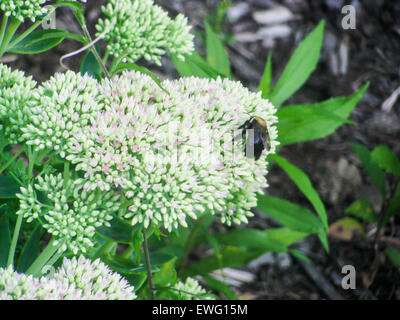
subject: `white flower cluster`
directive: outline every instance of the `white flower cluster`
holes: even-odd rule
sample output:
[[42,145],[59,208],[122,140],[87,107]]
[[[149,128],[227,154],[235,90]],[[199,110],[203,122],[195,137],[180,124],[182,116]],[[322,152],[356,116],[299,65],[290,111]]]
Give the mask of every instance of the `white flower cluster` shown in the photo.
[[239,83],[230,80],[186,78],[175,81],[165,81],[161,84],[170,94],[160,89],[149,76],[136,72],[126,72],[119,76],[98,83],[93,79],[69,73],[65,75],[57,75],[41,86],[34,96],[34,102],[31,108],[33,122],[22,129],[27,143],[43,148],[53,149],[75,165],[75,170],[83,172],[83,176],[77,182],[85,192],[106,191],[120,191],[122,204],[118,214],[133,224],[143,223],[146,228],[150,223],[170,230],[178,225],[187,226],[187,217],[196,218],[199,212],[207,211],[220,214],[222,222],[229,224],[247,222],[247,217],[252,216],[250,209],[256,205],[256,193],[267,187],[266,174],[267,161],[265,156],[256,161],[245,156],[242,144],[232,149],[232,141],[238,128],[252,116],[258,116],[266,120],[272,148],[267,153],[274,153],[277,143],[275,108],[258,93],[252,93]]
[[159,65],[161,56],[167,51],[175,54],[182,60],[184,54],[189,54],[194,50],[193,41],[193,35],[189,33],[190,29],[187,23],[187,19],[180,13],[174,20],[169,17],[166,11],[153,3],[153,0],[109,0],[107,5],[101,8],[105,18],[99,20],[96,26],[98,36],[105,32],[104,39],[109,42],[107,48],[110,54],[124,62],[135,62],[142,57]]
[[273,125],[276,121],[275,108],[258,94],[251,93],[239,83],[228,80],[213,80],[192,78],[163,82],[162,86],[169,91],[169,95],[163,92],[148,76],[135,72],[127,72],[120,77],[102,81],[98,103],[103,107],[91,125],[82,128],[69,138],[67,159],[77,165],[76,169],[85,171],[85,188],[110,190],[120,187],[125,198],[127,210],[121,211],[121,216],[131,220],[132,224],[139,223],[161,225],[170,230],[180,224],[186,227],[186,216],[196,218],[197,213],[207,210],[220,213],[223,221],[229,224],[247,222],[247,217],[252,215],[250,209],[256,205],[256,193],[268,186],[265,177],[267,164],[265,157],[257,162],[246,157],[241,146],[236,153],[223,149],[224,145],[232,141],[235,130],[252,115],[258,115],[266,120],[271,138],[271,152],[275,152],[277,133]]
[[30,122],[26,127],[21,129],[23,133],[22,138],[29,138],[27,143],[36,145],[39,150],[47,148],[47,149],[57,151],[61,157],[65,157],[65,147],[70,137],[74,135],[77,128],[87,126],[95,120],[96,112],[99,111],[99,106],[95,99],[98,93],[98,86],[97,81],[86,74],[83,76],[79,73],[68,71],[65,73],[58,73],[47,81],[41,84],[31,95],[28,105]]
[[8,138],[9,142],[15,144],[21,140],[21,133],[20,129],[24,127],[30,121],[31,113],[28,104],[32,97],[33,90],[36,86],[36,82],[30,77],[25,77],[24,73],[18,70],[13,71],[7,66],[3,64],[0,64],[0,129],[4,129],[4,136]]
[[129,285],[129,283],[117,273],[112,271],[103,263],[98,259],[93,262],[80,255],[79,259],[74,258],[71,260],[64,258],[62,266],[57,270],[51,278],[47,277],[35,278],[30,275],[20,274],[13,270],[11,266],[6,269],[0,268],[0,300],[132,300],[136,298],[134,291],[134,287]]
[[86,252],[88,248],[93,246],[93,238],[95,234],[95,228],[103,225],[110,226],[109,222],[113,217],[111,213],[116,212],[119,206],[118,195],[114,196],[112,192],[102,192],[99,190],[88,191],[83,190],[83,187],[71,179],[65,181],[60,173],[56,176],[52,175],[39,176],[35,185],[35,190],[30,184],[27,188],[21,187],[21,193],[16,195],[20,200],[20,208],[16,214],[22,214],[29,222],[35,219],[41,219],[44,228],[56,239],[56,244],[60,241],[64,242],[62,250],[70,249],[75,255],[79,252]]
[[201,287],[197,280],[196,280],[192,278],[188,277],[185,282],[180,281],[176,283],[173,287],[176,291],[175,293],[177,297],[178,300],[215,300],[215,296],[214,296]]
[[10,16],[23,22],[25,18],[29,18],[34,23],[37,17],[41,18],[47,13],[47,9],[42,6],[47,0],[1,0],[0,6],[0,10],[3,11],[5,16]]

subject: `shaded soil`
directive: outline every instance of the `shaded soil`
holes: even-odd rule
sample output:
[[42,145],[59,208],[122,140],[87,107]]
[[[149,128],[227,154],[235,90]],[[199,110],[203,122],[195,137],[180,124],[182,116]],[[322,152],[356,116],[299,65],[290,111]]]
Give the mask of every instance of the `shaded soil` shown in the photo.
[[[337,96],[349,95],[369,80],[370,88],[350,117],[356,125],[344,125],[329,137],[314,142],[302,143],[282,148],[281,154],[308,174],[326,206],[330,224],[345,216],[344,210],[356,199],[363,198],[370,200],[377,210],[382,206],[382,199],[362,168],[349,144],[353,140],[371,148],[384,143],[400,156],[400,100],[392,105],[391,111],[382,111],[382,104],[400,85],[400,1],[383,0],[353,1],[357,13],[356,30],[344,30],[341,26],[341,7],[348,2],[328,0],[321,1],[292,0],[277,1],[247,0],[248,10],[240,19],[233,22],[224,19],[222,30],[229,34],[255,33],[263,26],[255,21],[253,13],[275,7],[278,2],[293,12],[294,18],[284,23],[291,31],[289,35],[267,42],[260,40],[230,43],[228,47],[234,77],[252,89],[256,89],[269,51],[272,52],[273,75],[276,81],[297,44],[322,18],[327,22],[324,46],[318,67],[303,88],[286,103],[291,104],[318,102]],[[234,289],[240,296],[255,299],[328,299],[339,297],[346,299],[400,299],[400,274],[383,254],[379,254],[379,269],[373,267],[375,252],[371,242],[356,238],[348,242],[330,237],[331,252],[326,254],[316,237],[310,237],[299,244],[313,262],[311,269],[292,257],[286,267],[275,261],[258,265],[256,269],[246,269],[255,274],[255,280]],[[57,60],[64,54],[80,48],[78,43],[66,41],[50,52],[38,55],[18,57],[9,56],[11,66],[25,70],[39,81],[47,80],[55,71],[63,71]],[[204,30],[202,22],[206,14],[215,12],[216,1],[184,0],[176,1],[157,1],[174,15],[181,11],[187,15],[196,32]],[[297,188],[279,168],[272,167],[268,178],[270,184],[269,193],[305,206],[310,206]],[[342,290],[341,285],[343,265],[354,265],[357,271],[356,290]],[[178,76],[168,58],[164,58],[162,68],[149,67],[158,74],[173,78]],[[384,233],[385,237],[396,240],[400,238],[400,222],[398,218],[389,223]],[[274,222],[257,213],[250,223],[251,227],[262,228],[274,226]],[[58,18],[58,22],[68,27],[72,32],[75,25],[66,9]],[[100,14],[97,2],[94,6],[91,2],[87,15],[90,26]],[[77,71],[80,57],[68,59],[67,65]],[[367,279],[373,270],[378,270],[371,285]],[[380,250],[388,246],[387,241],[379,244]],[[197,50],[204,51],[202,44],[198,41]]]

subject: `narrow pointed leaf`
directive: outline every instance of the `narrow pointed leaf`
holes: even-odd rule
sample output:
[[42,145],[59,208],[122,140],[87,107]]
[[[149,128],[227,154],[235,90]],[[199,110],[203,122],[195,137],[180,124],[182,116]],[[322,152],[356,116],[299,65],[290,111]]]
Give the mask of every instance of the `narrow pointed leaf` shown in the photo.
[[387,146],[381,145],[379,146],[378,146],[372,151],[371,156],[372,161],[382,169],[389,173],[393,174],[399,177],[400,177],[400,160]]
[[368,148],[360,144],[355,143],[351,143],[351,147],[356,154],[371,180],[376,186],[384,198],[386,193],[385,188],[385,179],[383,170],[379,166],[373,162],[371,157],[371,153]]
[[305,208],[294,204],[288,201],[275,197],[267,195],[258,195],[258,203],[257,207],[264,213],[284,225],[294,230],[307,233],[316,233],[325,228],[321,222],[312,212]]
[[317,192],[314,188],[308,176],[302,171],[290,163],[285,159],[276,155],[271,155],[271,159],[277,163],[289,176],[291,179],[312,204],[319,216],[326,230],[328,229],[327,213],[326,212],[325,207],[319,196]]
[[101,78],[102,69],[94,55],[92,51],[88,51],[85,55],[81,63],[80,69],[80,73],[83,75],[86,73],[93,77],[94,78],[100,80]]
[[43,29],[34,31],[22,40],[13,46],[7,49],[7,52],[11,53],[20,54],[36,54],[47,51],[56,46],[64,40],[69,34],[67,31],[58,29]]
[[276,126],[279,133],[279,140],[282,145],[286,145],[306,141],[318,139],[328,136],[344,123],[349,123],[348,118],[350,114],[357,104],[367,89],[369,84],[366,85],[349,97],[342,97],[334,98],[318,103],[307,105],[294,105],[284,107],[278,110],[277,115],[279,120]]
[[6,214],[2,214],[1,216],[0,214],[0,267],[4,267],[3,268],[7,267],[7,263],[9,251],[11,243],[11,238],[9,220],[8,216]]
[[201,78],[208,78],[215,79],[219,76],[225,78],[226,76],[220,73],[209,65],[200,55],[195,52],[191,55],[185,55],[185,62],[179,59],[173,55],[171,56],[173,64],[174,64],[177,70],[182,77],[188,77],[193,76]]
[[270,87],[272,76],[272,56],[270,51],[268,54],[267,60],[262,78],[259,85],[258,90],[262,92],[262,96],[263,98],[267,98],[271,88]]
[[270,101],[276,106],[279,106],[298,90],[306,81],[314,70],[318,62],[323,41],[324,27],[324,21],[321,21],[317,26],[305,39],[301,41],[297,48],[291,57],[276,85],[269,96]]
[[22,250],[18,264],[18,266],[17,270],[20,272],[25,272],[35,260],[39,255],[40,251],[40,245],[41,229],[39,225],[34,229],[34,230],[28,241],[27,241]]
[[223,44],[207,21],[205,21],[206,37],[207,57],[207,61],[211,67],[212,67],[220,73],[226,76],[226,77],[230,77],[230,64],[228,56]]

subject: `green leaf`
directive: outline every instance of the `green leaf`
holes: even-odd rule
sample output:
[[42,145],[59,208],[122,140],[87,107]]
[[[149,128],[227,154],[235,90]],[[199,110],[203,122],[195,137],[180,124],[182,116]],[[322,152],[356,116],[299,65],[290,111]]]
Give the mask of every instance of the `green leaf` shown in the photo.
[[329,233],[330,235],[338,239],[346,241],[350,241],[355,237],[360,235],[364,237],[365,235],[365,230],[363,226],[355,219],[349,217],[345,217],[336,221],[336,222],[331,225],[330,224]]
[[69,7],[73,10],[78,10],[78,11],[82,9],[82,4],[74,1],[59,1],[56,3],[51,5],[56,8],[61,6],[65,6]]
[[325,229],[321,222],[312,212],[305,208],[291,203],[291,202],[282,199],[267,195],[258,195],[258,203],[257,207],[263,212],[277,221],[286,226],[294,230],[307,233],[316,233],[319,231]]
[[[0,267],[4,267],[3,268],[7,267],[7,263],[9,251],[11,243],[11,238],[9,220],[8,216],[6,214],[2,214],[1,216],[0,214]],[[1,208],[2,211],[5,208]]]
[[391,261],[399,270],[400,272],[400,251],[393,249],[389,248],[385,250],[385,253]]
[[118,217],[114,216],[114,217],[110,222],[111,226],[110,227],[102,226],[98,228],[97,227],[97,232],[103,237],[122,243],[129,243],[132,239],[132,233],[133,229],[132,225],[128,224]]
[[283,246],[288,247],[299,240],[307,236],[309,234],[308,233],[296,231],[289,228],[275,228],[271,229],[265,230],[271,240],[271,241],[275,241],[281,243]]
[[34,31],[22,40],[15,45],[7,49],[8,53],[21,54],[36,54],[47,51],[56,46],[64,40],[69,34],[67,31],[58,29],[42,29]]
[[[177,273],[175,269],[175,264],[177,257],[169,257],[171,258],[159,266],[160,267],[160,271],[155,274],[153,278],[154,284],[157,286],[166,286],[175,283],[177,277]],[[150,262],[153,263],[153,261]]]
[[138,71],[147,75],[151,77],[152,79],[159,87],[161,89],[166,93],[169,94],[169,92],[162,87],[161,82],[158,77],[153,74],[150,70],[144,67],[137,65],[133,63],[128,63],[124,64],[120,64],[115,68],[114,73],[118,73],[126,69],[129,69]]
[[257,90],[262,92],[262,96],[264,99],[267,98],[268,94],[269,93],[271,88],[270,87],[272,76],[272,56],[270,51],[268,54],[267,60],[263,74]]
[[17,193],[20,193],[20,187],[19,185],[12,177],[8,176],[0,176],[0,199],[13,198],[15,198]]
[[317,233],[317,235],[319,239],[327,253],[331,252],[330,251],[327,235],[327,231],[326,233],[325,230],[319,230]]
[[144,239],[143,238],[142,230],[143,226],[142,224],[137,224],[134,228],[133,226],[132,235],[132,243],[133,247],[135,250],[135,255],[136,263],[139,264],[141,260],[141,243],[142,245]]
[[[147,269],[145,265],[139,265],[139,266],[136,264],[130,259],[114,255],[106,255],[101,258],[110,268],[122,274],[140,274],[144,273],[145,274],[147,273]],[[160,271],[159,267],[152,264],[151,268],[151,272],[154,273]]]
[[299,45],[291,57],[276,85],[269,96],[269,99],[275,107],[280,105],[299,89],[306,81],[314,70],[319,59],[321,47],[323,42],[324,26],[324,21],[321,21],[317,26],[305,39],[301,41]]
[[80,69],[80,73],[83,75],[86,73],[93,77],[94,78],[100,80],[102,71],[101,67],[92,51],[89,50],[85,55],[81,63]]
[[0,204],[0,217],[6,215],[8,211],[8,204],[6,203],[2,203],[4,204]]
[[207,274],[214,270],[227,267],[239,267],[245,265],[263,253],[263,250],[249,251],[251,250],[236,247],[234,246],[228,246],[223,248],[218,255],[216,254],[211,255],[185,268],[183,277],[192,276],[199,274]]
[[359,90],[349,97],[340,97],[327,100],[323,102],[307,105],[297,105],[287,106],[278,110],[277,115],[279,120],[276,126],[279,134],[279,140],[281,145],[285,145],[322,138],[331,134],[340,126],[344,123],[351,123],[347,119],[367,89],[370,84],[366,84]]
[[215,79],[219,76],[224,78],[227,77],[220,73],[210,66],[207,63],[198,53],[194,52],[192,55],[185,55],[185,62],[179,59],[173,55],[171,55],[172,61],[180,75],[183,77],[188,77],[193,76],[201,78],[208,78]]
[[378,217],[372,206],[367,200],[361,199],[353,202],[350,206],[346,208],[345,213],[354,216],[363,220],[367,222],[372,223],[377,222],[378,218]]
[[291,254],[295,257],[310,264],[313,262],[301,251],[296,249],[290,249],[289,252]]
[[372,161],[382,169],[389,173],[393,174],[399,177],[400,177],[400,160],[387,146],[381,145],[379,146],[378,146],[372,151],[371,156]]
[[40,249],[41,225],[37,225],[34,230],[28,241],[25,244],[23,248],[18,262],[18,266],[17,270],[20,272],[25,272],[32,264],[39,255],[40,251]]
[[300,190],[307,198],[311,203],[315,209],[319,216],[326,230],[328,229],[327,214],[324,205],[315,189],[314,188],[308,176],[302,171],[290,163],[285,159],[276,155],[271,155],[270,158],[274,161],[287,173],[290,178],[297,186]]
[[207,275],[203,275],[203,279],[205,280],[207,287],[213,290],[221,293],[224,294],[227,299],[232,300],[237,300],[239,299],[235,293],[232,290],[229,285],[211,276]]
[[147,274],[145,273],[139,273],[125,274],[121,273],[122,276],[129,281],[130,284],[134,286],[136,293],[142,287],[145,282],[147,278]]
[[212,67],[217,71],[227,77],[230,77],[230,64],[228,56],[222,42],[215,33],[209,23],[205,20],[206,37],[207,61],[211,67]]
[[286,252],[288,246],[302,238],[306,237],[308,233],[299,232],[285,228],[278,228],[276,229],[261,230],[251,229],[247,229],[235,230],[213,234],[220,244],[235,246],[249,249],[250,250],[263,250],[266,252],[270,251],[277,252]]
[[218,241],[214,236],[214,235],[208,232],[206,235],[207,242],[211,247],[214,253],[214,254],[217,258],[219,264],[219,268],[223,268],[223,263],[221,253],[220,243]]
[[[128,280],[131,285],[134,285],[136,291],[138,291],[142,286],[147,278],[147,270],[145,266],[138,266],[130,260],[116,256],[108,257],[102,257],[103,262],[107,264],[111,269],[121,274],[124,278]],[[159,267],[152,266],[151,270],[153,274],[154,273],[160,271]]]
[[165,252],[155,251],[157,252],[150,252],[149,256],[151,264],[152,265],[157,266],[161,266],[169,262],[175,258],[177,258],[170,254],[166,254]]
[[376,186],[384,198],[386,193],[385,190],[385,179],[383,170],[380,169],[379,166],[374,163],[371,158],[371,153],[368,148],[360,144],[354,143],[350,143],[351,147],[356,154],[371,180]]
[[390,201],[389,206],[385,215],[384,221],[383,221],[382,225],[385,225],[390,218],[391,217],[397,214],[400,214],[400,185],[398,185],[393,196]]

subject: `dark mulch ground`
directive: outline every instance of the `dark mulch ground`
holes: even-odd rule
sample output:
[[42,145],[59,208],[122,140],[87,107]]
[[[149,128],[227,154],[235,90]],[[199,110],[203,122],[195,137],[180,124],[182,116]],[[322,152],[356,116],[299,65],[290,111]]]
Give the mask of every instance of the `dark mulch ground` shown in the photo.
[[[320,63],[306,85],[290,99],[288,103],[307,103],[321,101],[334,96],[349,95],[369,80],[370,88],[351,116],[356,125],[345,125],[330,136],[315,142],[297,144],[282,149],[282,154],[309,175],[326,206],[331,223],[344,216],[344,209],[356,199],[367,198],[379,209],[382,202],[379,193],[374,189],[349,145],[349,141],[357,141],[371,148],[379,144],[385,144],[400,156],[400,100],[392,106],[391,111],[382,111],[382,104],[400,85],[400,1],[385,0],[351,1],[357,12],[355,30],[344,30],[341,26],[341,8],[348,2],[341,0],[286,0],[280,1],[250,0],[242,17],[234,21],[223,22],[223,30],[231,34],[256,33],[263,26],[255,21],[253,13],[276,7],[278,3],[289,9],[294,16],[292,20],[282,23],[290,29],[290,34],[269,41],[255,40],[247,42],[236,42],[228,45],[234,77],[253,89],[257,87],[269,51],[272,50],[273,74],[276,81],[297,44],[323,18],[326,22],[325,40]],[[314,264],[308,265],[284,256],[285,263],[273,255],[250,270],[256,277],[253,282],[243,285],[236,290],[239,295],[256,299],[328,299],[332,298],[357,299],[400,299],[400,276],[398,270],[381,254],[374,282],[368,286],[367,279],[371,273],[374,256],[374,250],[370,243],[359,239],[348,242],[330,238],[331,251],[329,255],[324,252],[317,238],[312,237],[301,243],[301,249],[307,252]],[[58,63],[59,56],[78,48],[78,44],[65,41],[50,53],[20,58],[10,64],[26,71],[39,81],[45,80],[55,72],[62,70]],[[203,30],[202,22],[206,14],[215,11],[216,0],[199,1],[161,0],[156,2],[164,6],[173,15],[183,11],[197,32]],[[287,176],[274,166],[269,175],[269,192],[308,207],[307,202]],[[357,272],[357,290],[342,290],[341,285],[341,267],[348,264],[354,265]],[[177,78],[177,73],[166,57],[162,69],[152,68],[155,72]],[[400,238],[400,220],[392,222],[385,235],[394,238]],[[265,216],[257,215],[251,222],[252,227],[264,227],[273,225],[273,221],[266,221]],[[89,23],[99,16],[98,1],[90,3],[88,14]],[[62,23],[70,28],[74,26],[67,13],[59,17],[58,23]],[[76,70],[79,58],[68,59],[68,66]],[[235,5],[242,1],[232,1]],[[203,50],[199,42],[198,49]]]

